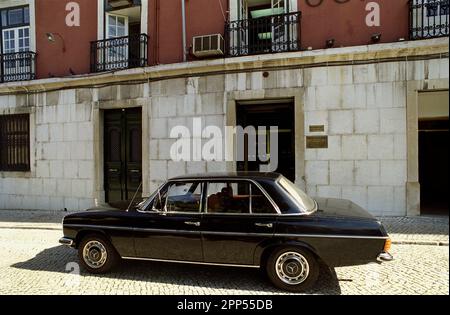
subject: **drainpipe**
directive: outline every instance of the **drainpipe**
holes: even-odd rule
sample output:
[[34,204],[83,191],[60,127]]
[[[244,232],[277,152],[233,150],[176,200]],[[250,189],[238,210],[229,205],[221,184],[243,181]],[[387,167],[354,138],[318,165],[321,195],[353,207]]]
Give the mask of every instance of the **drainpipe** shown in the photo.
[[187,60],[187,54],[186,50],[187,46],[186,41],[186,17],[185,0],[181,0],[182,18],[182,31],[183,57],[183,62],[186,62]]

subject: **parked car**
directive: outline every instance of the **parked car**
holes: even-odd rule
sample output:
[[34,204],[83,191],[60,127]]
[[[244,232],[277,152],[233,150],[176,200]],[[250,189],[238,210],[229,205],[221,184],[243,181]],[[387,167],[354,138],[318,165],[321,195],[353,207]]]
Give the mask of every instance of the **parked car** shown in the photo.
[[331,267],[356,265],[379,261],[389,261],[393,257],[389,254],[390,240],[381,223],[365,210],[350,201],[335,199],[312,199],[282,175],[274,173],[225,173],[178,177],[168,180],[145,201],[132,209],[125,211],[107,209],[86,211],[66,216],[63,221],[64,236],[59,243],[77,248],[82,267],[93,273],[106,273],[120,260],[142,260],[257,268],[264,268],[274,285],[282,289],[297,292],[312,286],[318,278],[320,262]]

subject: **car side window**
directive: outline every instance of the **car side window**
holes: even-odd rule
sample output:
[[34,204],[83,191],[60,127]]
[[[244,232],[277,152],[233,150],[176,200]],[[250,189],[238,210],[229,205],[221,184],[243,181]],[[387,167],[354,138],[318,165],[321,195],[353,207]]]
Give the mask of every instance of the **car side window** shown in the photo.
[[200,210],[202,190],[202,186],[200,182],[176,182],[169,185],[167,192],[166,205],[166,210],[169,212],[199,212]]
[[231,181],[229,182],[209,182],[207,190],[207,213],[236,214],[246,214],[250,213],[250,204],[249,183],[245,182],[235,182]]
[[251,209],[252,213],[259,214],[275,214],[276,212],[272,204],[269,200],[264,194],[259,187],[253,184],[251,186]]

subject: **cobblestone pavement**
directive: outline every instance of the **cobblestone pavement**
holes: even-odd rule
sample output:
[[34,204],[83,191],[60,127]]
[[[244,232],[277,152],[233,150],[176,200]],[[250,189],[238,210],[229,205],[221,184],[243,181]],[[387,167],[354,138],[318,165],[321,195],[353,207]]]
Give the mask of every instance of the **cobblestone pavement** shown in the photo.
[[[27,223],[27,226],[12,226],[12,222],[2,221],[0,227],[0,294],[192,294],[196,295],[213,294],[227,295],[240,294],[286,294],[273,288],[260,271],[234,268],[170,264],[146,262],[131,262],[123,263],[112,273],[100,276],[91,275],[81,271],[80,277],[69,272],[78,269],[76,251],[58,244],[58,240],[61,236],[61,230],[50,227],[43,227],[38,223]],[[449,294],[449,251],[447,246],[398,244],[393,246],[392,250],[395,260],[389,263],[340,268],[330,271],[324,269],[315,288],[307,293],[322,294]]]

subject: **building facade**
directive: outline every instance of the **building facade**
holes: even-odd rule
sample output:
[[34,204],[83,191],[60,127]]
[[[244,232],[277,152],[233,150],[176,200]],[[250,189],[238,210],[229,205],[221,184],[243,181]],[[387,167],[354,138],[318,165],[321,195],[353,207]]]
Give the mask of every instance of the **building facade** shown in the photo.
[[[0,209],[79,210],[106,203],[128,202],[137,190],[146,198],[167,178],[182,174],[223,171],[254,170],[263,162],[204,161],[173,161],[170,152],[177,139],[171,137],[172,128],[182,125],[191,128],[197,118],[205,126],[217,126],[223,131],[226,126],[278,126],[278,169],[312,196],[349,199],[378,215],[394,216],[417,215],[449,208],[444,191],[448,191],[448,56],[449,0],[352,1],[289,0],[108,0],[11,0],[0,2],[1,47],[0,94]],[[223,143],[237,145],[224,131]]]

